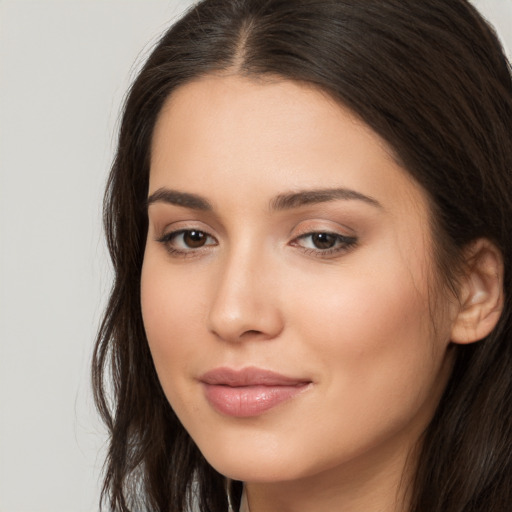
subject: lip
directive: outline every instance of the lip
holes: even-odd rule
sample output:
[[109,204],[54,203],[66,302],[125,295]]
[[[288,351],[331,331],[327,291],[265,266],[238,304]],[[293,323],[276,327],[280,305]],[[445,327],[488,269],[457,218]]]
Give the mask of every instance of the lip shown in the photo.
[[257,416],[287,401],[306,390],[312,381],[302,378],[290,377],[271,371],[254,367],[249,367],[239,370],[222,367],[209,371],[202,375],[199,380],[203,385],[206,398],[212,407],[219,412],[225,415],[237,417],[248,417]]

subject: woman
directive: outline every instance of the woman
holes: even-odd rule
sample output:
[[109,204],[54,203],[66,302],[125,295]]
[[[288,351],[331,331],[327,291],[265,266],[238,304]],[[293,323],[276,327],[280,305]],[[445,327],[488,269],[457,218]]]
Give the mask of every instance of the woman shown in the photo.
[[[106,231],[116,274],[114,286],[97,342],[93,368],[97,403],[111,433],[103,496],[112,510],[186,511],[194,503],[201,511],[295,511],[506,512],[512,505],[511,357],[512,159],[512,82],[508,63],[492,30],[466,0],[207,0],[194,7],[164,35],[133,84],[125,106],[117,154],[110,177],[105,204]],[[112,395],[107,392],[107,373],[113,382]]]

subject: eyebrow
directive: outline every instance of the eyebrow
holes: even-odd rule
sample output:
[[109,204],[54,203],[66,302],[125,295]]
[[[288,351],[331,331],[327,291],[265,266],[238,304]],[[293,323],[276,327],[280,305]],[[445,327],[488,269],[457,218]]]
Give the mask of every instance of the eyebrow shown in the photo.
[[[382,205],[375,199],[350,189],[342,188],[332,188],[327,189],[319,189],[300,191],[281,194],[278,195],[270,201],[270,210],[279,211],[293,209],[313,204],[323,203],[338,200],[358,200],[381,209]],[[161,202],[196,210],[207,211],[212,211],[213,207],[209,201],[200,195],[168,189],[164,187],[159,189],[149,196],[146,202],[147,207],[154,203]]]
[[328,189],[323,189],[309,190],[280,194],[273,199],[270,204],[272,210],[278,210],[278,211],[302,207],[308,205],[334,201],[337,200],[358,200],[382,209],[382,205],[375,199],[353,190],[345,188],[330,188]]
[[164,188],[160,188],[148,197],[146,204],[147,207],[157,202],[161,202],[180,206],[191,209],[205,211],[209,211],[214,210],[212,206],[206,199],[199,195],[195,194],[177,191]]

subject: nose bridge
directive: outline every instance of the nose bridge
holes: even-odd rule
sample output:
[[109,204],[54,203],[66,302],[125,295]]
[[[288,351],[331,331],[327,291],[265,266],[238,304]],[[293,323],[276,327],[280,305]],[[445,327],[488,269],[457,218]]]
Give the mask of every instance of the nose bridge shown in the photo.
[[269,339],[278,335],[282,328],[282,319],[278,302],[277,289],[272,282],[272,268],[271,259],[265,252],[261,245],[257,246],[249,240],[245,240],[226,250],[219,265],[216,288],[211,303],[209,313],[209,329],[221,338],[227,341],[238,341],[251,338]]

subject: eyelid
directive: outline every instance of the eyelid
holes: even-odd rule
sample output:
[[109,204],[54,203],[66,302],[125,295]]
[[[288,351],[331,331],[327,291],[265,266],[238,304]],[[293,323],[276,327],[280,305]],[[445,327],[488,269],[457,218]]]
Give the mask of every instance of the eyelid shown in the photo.
[[296,238],[306,235],[316,233],[329,233],[348,238],[357,237],[356,231],[352,228],[342,223],[320,218],[318,219],[312,219],[301,222],[294,226],[290,233],[289,237]]

